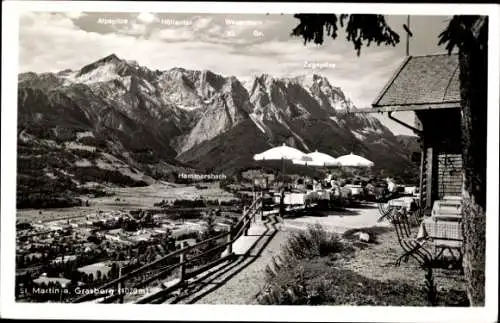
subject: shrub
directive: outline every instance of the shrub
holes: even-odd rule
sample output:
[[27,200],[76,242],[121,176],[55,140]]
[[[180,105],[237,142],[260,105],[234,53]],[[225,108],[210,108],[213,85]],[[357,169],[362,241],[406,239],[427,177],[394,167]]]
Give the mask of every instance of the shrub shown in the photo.
[[343,251],[343,245],[337,235],[326,231],[319,223],[314,225],[310,225],[307,230],[292,234],[289,238],[283,249],[283,256],[291,260],[310,259],[316,257],[323,257]]
[[277,271],[272,271],[269,266],[267,269],[267,278],[266,276],[267,285],[264,291],[259,294],[257,298],[259,303],[263,305],[320,305],[332,298],[329,291],[331,288],[331,282],[320,279],[312,279],[309,276],[311,265],[316,266],[316,260],[311,261],[306,259],[299,259],[295,263],[287,262],[274,262],[275,270]]
[[325,293],[327,289],[324,284],[315,282],[313,285],[309,286],[307,280],[304,276],[304,267],[312,260],[334,255],[345,250],[344,246],[337,235],[326,231],[321,225],[317,224],[309,226],[307,230],[295,233],[291,235],[282,250],[280,255],[272,259],[272,263],[266,267],[266,276],[267,288],[258,298],[259,303],[266,304],[311,305],[322,303],[326,297]]
[[385,306],[389,305],[396,306],[426,306],[427,304],[425,292],[411,285],[397,281],[384,281],[368,278],[346,269],[337,268],[323,258],[317,258],[310,260],[305,259],[298,261],[293,268],[281,268],[271,280],[266,279],[267,284],[265,288],[257,297],[258,302],[263,305],[368,305]]
[[[309,282],[303,275],[304,268],[299,265],[299,269],[291,272],[286,270],[286,275],[291,274],[296,275],[289,277],[285,283],[281,284],[276,284],[258,296],[258,302],[262,305],[320,305],[328,301],[331,297],[329,290],[331,287],[329,281],[320,281],[314,280]],[[277,280],[282,282],[285,275],[283,275]]]

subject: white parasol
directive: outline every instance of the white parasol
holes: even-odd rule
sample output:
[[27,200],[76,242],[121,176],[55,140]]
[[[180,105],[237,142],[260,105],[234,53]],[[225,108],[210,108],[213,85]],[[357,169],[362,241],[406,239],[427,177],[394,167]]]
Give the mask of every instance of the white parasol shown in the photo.
[[319,152],[317,150],[314,152],[310,153],[305,156],[308,158],[302,158],[297,160],[293,160],[293,163],[296,164],[308,166],[319,167],[340,166],[340,164],[337,159],[327,154]]
[[254,155],[253,159],[256,160],[296,160],[304,158],[308,158],[306,154],[295,148],[287,146],[284,143],[282,146],[278,146],[265,151],[259,154]]
[[350,154],[342,156],[337,158],[337,161],[340,162],[341,166],[360,167],[370,167],[375,166],[373,162],[363,157],[350,153]]
[[312,160],[312,158],[308,157],[305,153],[295,148],[287,146],[284,144],[281,146],[274,147],[263,152],[259,154],[253,155],[253,159],[257,161],[270,160],[282,160],[282,169],[283,175],[285,172],[285,165],[284,160],[297,160],[301,159],[308,160]]

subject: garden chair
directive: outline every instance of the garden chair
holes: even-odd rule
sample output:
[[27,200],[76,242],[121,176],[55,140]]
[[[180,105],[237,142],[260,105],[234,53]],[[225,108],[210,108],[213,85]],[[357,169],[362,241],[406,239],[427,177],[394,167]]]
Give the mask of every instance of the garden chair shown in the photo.
[[378,222],[380,222],[387,218],[390,214],[391,210],[392,211],[393,207],[389,205],[389,201],[391,198],[391,194],[387,192],[387,190],[385,187],[382,191],[380,188],[376,188],[376,200],[378,203],[378,209],[381,216],[378,220]]
[[[418,203],[414,203],[410,208],[405,210],[408,216],[408,221],[410,225],[419,225],[422,220],[424,216],[425,212]],[[379,202],[378,205],[379,213],[381,215],[377,222],[381,222],[386,219],[389,219],[393,210],[399,211],[403,207],[397,206],[390,206],[388,202],[384,200],[383,202]]]
[[[455,263],[459,265],[461,264],[463,259],[462,248],[462,242],[457,240],[451,240],[447,241],[439,240],[434,243],[435,246],[439,251],[435,258],[437,260],[442,259],[440,258],[444,256],[444,251],[448,251],[451,256],[452,261],[457,262]],[[457,252],[457,255],[454,253]]]
[[393,208],[389,206],[388,203],[380,202],[378,204],[378,209],[381,216],[378,220],[378,222],[381,222],[388,217],[391,212],[392,209]]
[[394,265],[398,266],[401,264],[401,260],[407,262],[411,256],[413,258],[422,266],[427,266],[432,262],[433,258],[431,253],[425,247],[427,240],[417,239],[416,235],[412,235],[410,222],[409,220],[408,213],[405,208],[392,208],[386,216],[393,225],[395,229],[399,243],[404,252],[396,261]]

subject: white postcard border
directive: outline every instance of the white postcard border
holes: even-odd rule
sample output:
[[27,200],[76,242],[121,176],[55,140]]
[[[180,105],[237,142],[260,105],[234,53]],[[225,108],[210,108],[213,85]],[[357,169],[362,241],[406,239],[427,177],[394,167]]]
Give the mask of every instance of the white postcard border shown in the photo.
[[[1,162],[1,244],[2,268],[0,282],[1,316],[7,318],[30,318],[101,319],[194,320],[231,321],[235,320],[268,321],[361,321],[412,322],[421,321],[444,322],[492,322],[497,320],[498,280],[498,194],[499,97],[498,61],[499,53],[499,7],[493,5],[471,4],[454,5],[448,4],[384,4],[368,3],[364,4],[330,3],[252,3],[164,2],[111,2],[27,1],[19,2],[7,1],[2,3],[2,114]],[[486,306],[482,308],[437,308],[325,306],[321,307],[210,305],[138,305],[118,304],[103,305],[75,304],[20,304],[14,302],[15,252],[15,207],[17,115],[17,97],[18,35],[19,11],[57,11],[142,12],[146,10],[152,12],[244,13],[298,13],[332,12],[428,15],[472,14],[490,15],[490,25],[488,92],[488,162],[487,203],[488,224],[487,228],[486,291]]]

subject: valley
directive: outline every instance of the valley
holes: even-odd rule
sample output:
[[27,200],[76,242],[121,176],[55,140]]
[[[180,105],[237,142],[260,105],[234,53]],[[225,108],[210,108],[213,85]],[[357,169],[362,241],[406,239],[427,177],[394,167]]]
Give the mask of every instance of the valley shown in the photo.
[[255,77],[244,86],[235,76],[223,76],[207,70],[200,71],[178,68],[162,71],[150,69],[112,54],[76,70],[66,70],[56,73],[23,73],[19,75],[18,102],[18,208],[44,208],[81,206],[86,198],[114,194],[110,188],[145,187],[162,181],[175,183],[180,172],[223,173],[229,176],[235,176],[244,169],[262,166],[251,159],[253,155],[271,147],[285,143],[306,152],[317,150],[336,156],[353,152],[367,157],[375,162],[374,173],[400,178],[406,182],[416,181],[418,170],[411,158],[411,153],[419,148],[415,137],[396,136],[375,117],[348,113],[355,107],[352,101],[326,78],[315,74],[301,77],[279,78],[264,74]]
[[100,211],[107,212],[119,211],[122,212],[128,212],[140,209],[145,210],[153,208],[154,204],[163,201],[161,200],[172,201],[186,199],[196,200],[195,199],[218,200],[226,202],[237,199],[232,194],[220,189],[218,185],[213,185],[209,186],[205,189],[198,189],[192,185],[188,185],[172,184],[164,182],[159,182],[149,186],[139,187],[119,187],[109,188],[110,196],[90,198],[86,196],[79,196],[89,202],[89,206],[79,206],[63,208],[37,209],[18,209],[16,219],[20,222],[47,222],[81,218],[85,218],[86,215],[95,213]]

